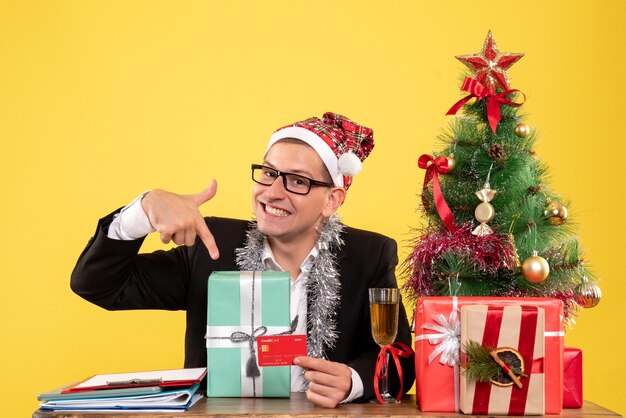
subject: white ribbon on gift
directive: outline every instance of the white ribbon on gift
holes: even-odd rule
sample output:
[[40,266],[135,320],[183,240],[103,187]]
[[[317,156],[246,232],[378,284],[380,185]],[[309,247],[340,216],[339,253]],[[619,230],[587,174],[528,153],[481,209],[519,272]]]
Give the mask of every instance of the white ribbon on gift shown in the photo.
[[435,334],[423,334],[415,336],[415,341],[427,339],[430,344],[436,345],[435,350],[429,355],[429,365],[433,362],[436,357],[440,355],[439,362],[444,365],[455,366],[460,364],[460,338],[461,330],[460,313],[457,306],[456,299],[454,297],[453,308],[447,319],[443,314],[436,315],[435,320],[439,325],[433,324],[423,324],[421,328],[438,332]]

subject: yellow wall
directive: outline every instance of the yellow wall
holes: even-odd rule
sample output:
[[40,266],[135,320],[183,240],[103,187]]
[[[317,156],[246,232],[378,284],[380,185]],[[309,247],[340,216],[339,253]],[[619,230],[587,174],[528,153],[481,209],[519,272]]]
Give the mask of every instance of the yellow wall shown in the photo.
[[[416,165],[419,154],[440,148],[435,138],[448,123],[445,112],[460,96],[459,79],[464,67],[453,56],[478,52],[490,27],[502,51],[527,53],[509,72],[513,85],[527,94],[528,123],[542,131],[538,152],[551,169],[553,189],[573,201],[570,220],[580,224],[580,237],[601,280],[604,297],[599,307],[585,312],[565,341],[584,350],[584,397],[626,414],[622,377],[625,371],[623,323],[619,316],[625,287],[621,266],[624,236],[623,199],[625,64],[624,54],[626,2],[528,1],[524,2],[470,1],[260,1],[0,1],[0,232],[0,336],[2,416],[27,416],[38,406],[35,397],[39,392],[94,373],[178,367],[183,363],[183,312],[105,312],[72,294],[68,285],[71,269],[100,217],[132,200],[142,190],[159,187],[182,192],[197,192],[217,177],[220,186],[217,197],[203,208],[203,213],[246,218],[251,215],[249,163],[259,161],[269,134],[283,124],[330,110],[343,113],[374,128],[377,146],[351,190],[341,214],[348,224],[376,230],[398,239],[405,258],[410,227],[420,225],[416,208],[423,175]],[[151,237],[145,247],[147,251],[162,246]]]

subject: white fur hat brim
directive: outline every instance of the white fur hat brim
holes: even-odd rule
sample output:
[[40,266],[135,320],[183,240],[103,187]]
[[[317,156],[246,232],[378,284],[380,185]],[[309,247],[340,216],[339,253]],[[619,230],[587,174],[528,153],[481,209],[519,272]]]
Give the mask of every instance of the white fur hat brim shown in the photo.
[[265,153],[279,140],[287,138],[293,138],[303,141],[314,149],[320,157],[328,170],[335,186],[340,187],[344,187],[343,175],[340,171],[338,159],[334,152],[326,142],[320,137],[310,130],[302,127],[294,126],[289,126],[275,132],[270,139]]

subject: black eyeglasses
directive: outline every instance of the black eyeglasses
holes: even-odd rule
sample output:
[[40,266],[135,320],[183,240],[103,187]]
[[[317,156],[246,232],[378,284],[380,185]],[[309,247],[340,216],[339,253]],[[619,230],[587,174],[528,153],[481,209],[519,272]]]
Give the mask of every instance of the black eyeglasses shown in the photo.
[[283,185],[286,190],[292,193],[302,195],[308,194],[312,186],[334,187],[333,183],[329,183],[315,180],[296,174],[286,172],[282,172],[273,168],[262,165],[254,164],[251,165],[252,173],[252,180],[260,185],[271,186],[279,176],[283,178]]

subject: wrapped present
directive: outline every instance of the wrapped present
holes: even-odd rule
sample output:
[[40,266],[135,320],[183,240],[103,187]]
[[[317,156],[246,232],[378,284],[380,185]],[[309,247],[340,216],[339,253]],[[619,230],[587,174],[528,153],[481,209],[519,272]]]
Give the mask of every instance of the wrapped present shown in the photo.
[[469,305],[461,308],[461,343],[463,360],[460,384],[460,408],[463,413],[478,415],[543,415],[545,410],[544,395],[544,310],[535,306],[517,305],[507,306],[485,305]]
[[581,408],[583,405],[583,385],[582,374],[583,370],[582,365],[582,351],[579,349],[571,347],[564,347],[564,353],[563,357],[564,367],[563,396],[563,408]]
[[208,282],[207,329],[206,341],[207,351],[207,397],[289,397],[291,392],[290,366],[263,367],[259,369],[256,354],[256,338],[263,335],[284,335],[292,332],[290,321],[290,283],[289,272],[212,272]]
[[461,325],[460,320],[460,310],[461,306],[478,304],[507,306],[521,304],[543,308],[545,312],[545,351],[544,374],[546,387],[545,414],[558,414],[562,411],[563,383],[563,363],[562,359],[564,331],[563,324],[562,302],[558,299],[548,298],[471,297],[423,297],[418,299],[414,316],[415,332],[416,398],[421,410],[427,412],[459,412],[459,391],[460,377],[459,362]]

